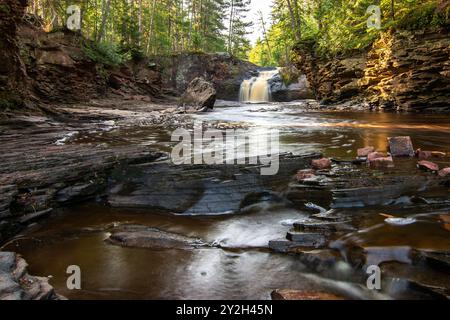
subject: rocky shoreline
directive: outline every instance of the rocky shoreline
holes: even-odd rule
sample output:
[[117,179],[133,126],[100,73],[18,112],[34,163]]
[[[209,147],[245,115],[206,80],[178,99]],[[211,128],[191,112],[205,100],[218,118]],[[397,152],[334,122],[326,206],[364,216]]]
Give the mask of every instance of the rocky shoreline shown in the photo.
[[37,277],[29,275],[27,270],[28,265],[22,257],[12,252],[2,252],[0,254],[0,300],[65,300],[65,298],[55,293],[54,288],[49,283],[49,278],[43,277]]

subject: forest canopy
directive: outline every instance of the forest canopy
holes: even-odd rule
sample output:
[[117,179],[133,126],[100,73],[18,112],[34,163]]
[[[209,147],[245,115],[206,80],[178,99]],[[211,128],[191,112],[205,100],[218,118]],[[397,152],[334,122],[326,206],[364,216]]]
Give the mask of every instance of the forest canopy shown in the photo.
[[[90,56],[105,63],[116,64],[122,60],[138,55],[165,55],[189,52],[227,52],[242,59],[247,59],[256,64],[263,66],[286,66],[290,64],[291,49],[296,45],[305,41],[312,43],[318,55],[331,55],[368,47],[379,36],[380,32],[391,28],[416,30],[429,27],[436,28],[449,24],[449,0],[273,0],[270,26],[262,13],[252,23],[249,13],[252,0],[32,0],[28,10],[42,18],[43,27],[48,31],[54,31],[65,26],[68,6],[75,4],[81,8],[82,32],[85,37],[94,41],[93,46],[86,49]],[[381,29],[367,28],[367,22],[371,13],[366,10],[372,5],[377,5],[381,10]],[[261,36],[253,47],[247,37],[254,28],[259,28]]]
[[[281,66],[289,64],[291,47],[302,42],[312,42],[318,55],[333,55],[357,49],[363,49],[369,46],[380,35],[380,31],[386,30],[391,28],[412,30],[427,28],[436,28],[448,25],[450,4],[449,0],[274,0],[272,15],[273,23],[258,41],[250,53],[249,58],[254,63],[265,66]],[[366,10],[374,4],[381,9],[381,29],[367,28],[367,21],[372,15]]]
[[123,54],[163,55],[185,52],[226,52],[245,59],[250,48],[250,43],[247,37],[251,23],[245,21],[252,0],[32,0],[28,10],[32,13],[41,17],[44,28],[48,31],[56,30],[65,26],[68,15],[66,11],[70,5],[77,5],[81,8],[82,26],[82,33],[86,37],[97,42],[99,51],[117,51]]

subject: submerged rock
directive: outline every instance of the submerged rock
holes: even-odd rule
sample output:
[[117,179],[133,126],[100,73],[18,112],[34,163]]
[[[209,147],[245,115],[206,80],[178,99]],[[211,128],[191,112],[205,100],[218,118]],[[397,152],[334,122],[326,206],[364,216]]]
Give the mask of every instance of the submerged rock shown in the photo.
[[140,225],[126,225],[120,227],[113,231],[111,235],[107,240],[109,242],[113,244],[128,247],[155,249],[181,249],[179,250],[193,249],[208,246],[202,240],[164,231],[158,229]]
[[193,80],[188,86],[185,93],[181,98],[180,103],[182,106],[186,106],[193,107],[198,111],[206,111],[209,109],[213,109],[216,99],[216,91],[212,83],[208,82],[203,77],[198,77]]
[[389,147],[391,155],[394,157],[414,157],[415,153],[411,139],[408,135],[404,137],[396,137],[388,138]]
[[37,277],[29,275],[27,270],[28,265],[24,259],[18,255],[12,252],[0,252],[0,300],[60,300],[65,298],[56,294],[52,286],[48,283],[49,279],[45,277]]

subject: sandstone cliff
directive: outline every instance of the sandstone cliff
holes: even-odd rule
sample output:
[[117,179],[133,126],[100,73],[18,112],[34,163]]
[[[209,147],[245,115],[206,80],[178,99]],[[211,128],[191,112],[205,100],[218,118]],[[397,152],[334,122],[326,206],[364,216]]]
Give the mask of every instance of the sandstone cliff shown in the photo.
[[387,32],[383,33],[370,49],[363,52],[354,52],[341,56],[330,58],[314,57],[312,44],[304,43],[295,48],[296,64],[306,74],[314,90],[316,98],[325,103],[339,102],[346,99],[353,99],[357,98],[369,104],[370,108],[377,109],[407,111],[450,111],[450,107],[448,103],[450,96],[450,32],[446,29],[430,30],[412,32],[408,31]]

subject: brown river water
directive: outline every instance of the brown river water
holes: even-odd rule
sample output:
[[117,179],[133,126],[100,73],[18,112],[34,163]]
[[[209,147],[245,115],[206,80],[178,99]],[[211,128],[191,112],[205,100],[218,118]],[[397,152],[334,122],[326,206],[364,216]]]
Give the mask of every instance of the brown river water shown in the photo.
[[[305,218],[308,214],[291,208],[266,204],[247,214],[209,217],[205,216],[194,217],[174,215],[142,209],[114,209],[99,203],[92,202],[61,210],[53,216],[24,232],[18,240],[11,243],[5,249],[21,253],[30,265],[30,273],[43,276],[52,276],[51,283],[59,293],[71,299],[269,299],[271,290],[281,288],[339,292],[354,298],[387,298],[390,292],[375,293],[366,291],[357,284],[359,278],[345,265],[340,264],[325,274],[318,273],[304,265],[294,256],[271,253],[266,247],[270,240],[284,237],[294,221]],[[281,131],[281,150],[298,154],[313,152],[323,152],[325,156],[341,159],[353,159],[357,148],[372,145],[383,151],[387,150],[387,136],[411,136],[416,149],[450,152],[450,116],[357,112],[307,112],[296,104],[238,105],[221,102],[219,107],[213,112],[197,116],[198,120],[243,123],[250,125],[249,131],[260,132],[273,127]],[[354,242],[371,247],[399,247],[406,246],[430,250],[450,251],[450,227],[439,222],[438,215],[449,215],[450,205],[436,212],[418,206],[391,210],[387,207],[364,209],[348,209],[347,214],[361,214],[368,230],[350,236]],[[224,244],[235,249],[157,250],[124,248],[104,242],[108,235],[107,227],[118,223],[135,223],[202,239],[207,242]],[[78,137],[73,143],[128,143],[132,141],[170,151],[169,129],[158,131],[143,130],[139,131],[114,129],[99,136]],[[66,287],[66,268],[70,265],[79,265],[82,271],[82,290],[69,291]],[[380,212],[404,216],[418,216],[416,223],[405,226],[392,226],[384,224]],[[444,188],[431,195],[449,199],[450,190]],[[439,162],[442,166],[450,164],[450,157]],[[412,161],[403,164],[416,170]],[[404,272],[416,272],[408,271],[405,264]]]

